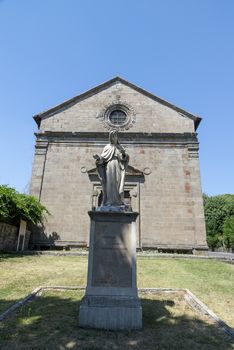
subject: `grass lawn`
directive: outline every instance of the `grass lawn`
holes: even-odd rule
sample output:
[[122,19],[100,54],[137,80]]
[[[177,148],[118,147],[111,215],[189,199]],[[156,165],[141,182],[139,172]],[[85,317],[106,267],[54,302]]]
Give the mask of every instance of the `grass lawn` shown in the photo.
[[[202,301],[229,325],[234,327],[234,265],[213,260],[165,259],[144,259],[138,258],[137,264],[138,272],[138,287],[153,287],[188,288]],[[22,256],[0,255],[0,312],[4,311],[11,305],[23,297],[39,285],[86,286],[87,257],[71,256]],[[110,349],[141,349],[155,349],[159,347],[150,347],[141,343],[141,339],[150,342],[150,338],[156,344],[161,341],[159,349],[169,349],[167,346],[169,338],[176,341],[179,336],[189,340],[194,333],[200,345],[196,347],[192,344],[186,343],[188,349],[230,349],[219,339],[217,330],[206,322],[200,321],[190,314],[182,316],[182,311],[174,311],[176,307],[169,303],[166,308],[160,306],[165,305],[165,300],[160,304],[159,300],[149,302],[144,295],[143,305],[145,310],[149,310],[144,315],[145,335],[141,331],[129,334],[125,333],[105,332],[106,341]],[[46,327],[38,328],[39,336],[45,339],[59,332],[61,340],[58,347],[30,347],[44,349],[50,348],[61,349],[77,348],[78,337],[74,338],[77,330],[77,311],[81,295],[76,292],[66,292],[66,295],[49,291],[42,296],[43,304],[40,297],[21,310],[16,321],[12,318],[5,323],[3,330],[8,343],[14,348],[15,341],[12,337],[12,326],[18,340],[35,339],[35,333],[39,323],[46,322]],[[85,339],[88,337],[87,347],[78,347],[82,349],[105,349],[93,340],[100,334],[103,338],[102,331],[92,331],[80,330],[78,335]],[[62,315],[66,314],[67,310],[73,312],[75,317],[64,321]],[[71,322],[74,328],[70,328],[71,333],[65,330],[60,334],[60,327],[66,328]],[[178,347],[170,347],[174,349],[184,349],[184,339]],[[48,321],[47,316],[53,314],[53,318]],[[169,315],[176,315],[176,320]],[[28,333],[24,332],[27,324]],[[155,338],[151,333],[154,328]],[[65,341],[61,339],[64,333]],[[174,305],[179,304],[173,300]],[[112,345],[118,343],[119,347]],[[16,324],[14,329],[12,322]],[[41,315],[43,311],[43,322]],[[60,307],[61,311],[56,312]],[[68,338],[65,334],[70,334]],[[173,334],[170,333],[173,328]]]
[[144,328],[139,331],[130,331],[114,332],[108,331],[83,329],[79,328],[78,319],[79,305],[82,297],[82,293],[73,291],[57,292],[59,291],[45,291],[42,296],[22,307],[20,311],[15,315],[11,317],[0,326],[0,346],[1,350],[36,349],[57,349],[62,350],[69,349],[92,350],[108,350],[112,349],[125,350],[157,350],[155,349],[168,350],[174,349],[183,350],[214,350],[219,349],[226,350],[233,349],[230,340],[213,324],[207,319],[194,314],[194,311],[187,305],[182,296],[174,295],[142,295],[143,317]]

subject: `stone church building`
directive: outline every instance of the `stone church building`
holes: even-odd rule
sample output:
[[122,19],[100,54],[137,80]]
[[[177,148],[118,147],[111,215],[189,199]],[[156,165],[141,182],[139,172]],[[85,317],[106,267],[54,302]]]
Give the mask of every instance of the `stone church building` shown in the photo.
[[125,148],[130,157],[126,178],[124,195],[126,203],[135,211],[139,212],[137,224],[137,243],[139,248],[154,248],[166,250],[207,250],[198,154],[199,146],[196,131],[201,119],[169,103],[121,78],[116,77],[88,91],[46,111],[33,116],[39,128],[36,137],[35,153],[31,183],[30,194],[36,196],[48,209],[50,213],[44,226],[39,232],[33,233],[34,246],[88,246],[90,221],[87,212],[100,206],[102,199],[101,185],[95,167],[94,154],[100,154],[103,148],[108,142],[108,131],[114,129],[118,129],[120,142]]

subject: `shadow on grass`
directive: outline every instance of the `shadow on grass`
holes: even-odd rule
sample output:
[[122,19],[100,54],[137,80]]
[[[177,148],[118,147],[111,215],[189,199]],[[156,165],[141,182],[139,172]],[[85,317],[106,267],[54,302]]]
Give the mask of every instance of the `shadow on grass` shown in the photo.
[[19,252],[14,251],[10,252],[11,251],[7,252],[0,252],[0,262],[3,261],[10,259],[12,260],[10,261],[14,261],[14,259],[23,258],[25,258],[27,256],[31,256],[35,255],[40,256],[40,254],[36,254],[33,252],[29,251]]
[[10,258],[13,259],[11,258],[16,258],[21,257],[21,259],[24,255],[23,253],[9,252],[5,253],[7,252],[1,252],[0,250],[0,261],[2,260],[6,260]]
[[80,301],[82,297],[82,292],[68,292],[65,298],[64,294],[57,292],[48,292],[22,307],[17,313],[1,324],[0,329],[0,349],[83,349],[88,350],[115,349],[150,350],[163,349],[167,350],[176,349],[216,349],[233,349],[230,339],[215,325],[190,314],[175,312],[178,307],[172,299],[154,300],[142,298],[143,316],[143,321],[144,329],[137,331],[123,331],[119,332],[88,329],[83,329],[79,328],[78,317]]

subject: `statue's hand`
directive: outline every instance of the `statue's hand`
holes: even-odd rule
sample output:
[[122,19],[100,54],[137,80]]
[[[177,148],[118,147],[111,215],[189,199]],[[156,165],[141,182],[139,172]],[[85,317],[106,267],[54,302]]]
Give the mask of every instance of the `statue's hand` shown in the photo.
[[96,154],[94,155],[93,156],[93,157],[96,161],[100,159],[100,157]]
[[124,158],[125,160],[126,154],[125,150],[121,150],[121,154],[123,160]]
[[102,165],[103,163],[103,158],[98,156],[97,154],[95,155],[93,155],[93,157],[96,161],[97,166],[98,165]]

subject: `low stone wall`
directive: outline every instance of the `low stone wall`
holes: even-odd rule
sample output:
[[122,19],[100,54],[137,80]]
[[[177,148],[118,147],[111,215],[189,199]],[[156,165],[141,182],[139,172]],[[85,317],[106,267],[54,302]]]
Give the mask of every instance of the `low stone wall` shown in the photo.
[[1,222],[0,223],[0,251],[15,250],[16,250],[17,245],[18,233],[18,227],[8,224]]
[[[0,222],[0,251],[16,251],[18,238],[19,228],[16,226]],[[24,248],[26,250],[28,249],[28,245],[30,236],[30,231],[27,230],[26,232]]]

